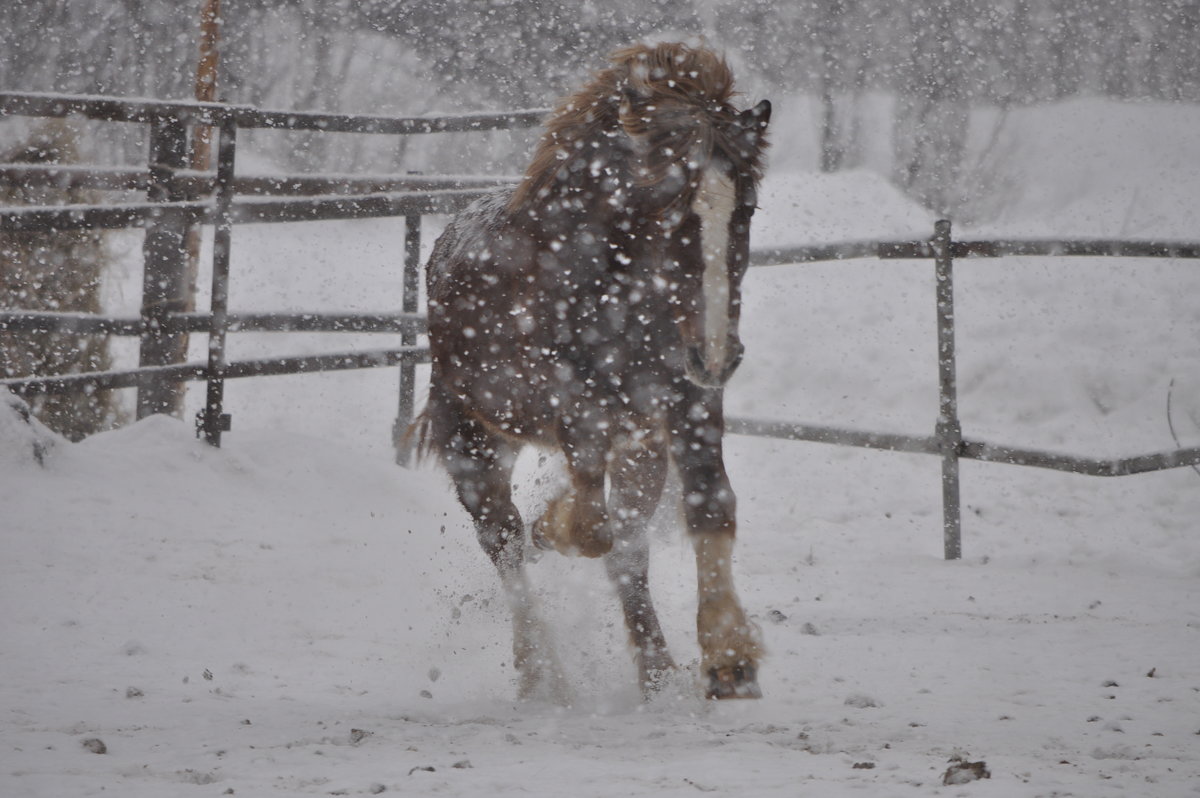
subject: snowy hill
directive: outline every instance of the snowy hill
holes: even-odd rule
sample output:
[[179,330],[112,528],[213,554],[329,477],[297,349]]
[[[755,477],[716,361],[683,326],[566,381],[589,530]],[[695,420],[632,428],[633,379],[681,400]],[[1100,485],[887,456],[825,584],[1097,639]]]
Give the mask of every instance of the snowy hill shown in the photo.
[[[650,704],[639,702],[616,604],[597,564],[548,556],[532,568],[578,694],[571,709],[515,704],[506,615],[493,573],[440,473],[391,466],[387,435],[394,415],[395,373],[381,371],[230,382],[226,397],[235,422],[220,451],[194,440],[190,425],[159,417],[73,445],[58,441],[40,466],[21,452],[19,427],[0,424],[0,793],[7,795],[277,795],[437,794],[619,795],[1196,795],[1200,766],[1200,476],[1188,469],[1111,481],[975,462],[963,464],[964,561],[941,561],[938,462],[934,458],[741,438],[728,440],[730,474],[740,499],[739,585],[768,642],[761,702],[703,703],[684,673]],[[1185,445],[1200,444],[1200,272],[1189,262],[1010,259],[958,265],[963,427],[970,436],[1089,454],[1127,454],[1172,448],[1164,404],[1172,380],[1175,427]],[[747,280],[743,328],[748,355],[728,394],[734,412],[924,434],[936,415],[932,270],[928,263],[857,261],[755,270]],[[1084,103],[1015,112],[1004,133],[1022,158],[1004,168],[1021,177],[989,231],[1197,239],[1200,226],[1200,109]],[[234,308],[386,308],[398,292],[401,225],[378,221],[239,229],[234,239]],[[763,193],[759,244],[928,235],[931,220],[870,171],[823,177],[792,168],[784,157]],[[670,644],[685,665],[695,659],[693,563],[671,512],[658,518],[651,577]],[[379,338],[235,335],[236,355],[369,345]],[[986,761],[992,778],[961,786],[942,785],[952,757]],[[528,479],[519,498],[528,518],[543,496]]]

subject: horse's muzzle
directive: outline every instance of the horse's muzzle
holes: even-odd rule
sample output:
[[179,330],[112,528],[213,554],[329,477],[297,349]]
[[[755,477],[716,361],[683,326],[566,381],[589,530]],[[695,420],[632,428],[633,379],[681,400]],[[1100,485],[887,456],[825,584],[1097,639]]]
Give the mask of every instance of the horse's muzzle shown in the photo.
[[730,340],[729,354],[725,363],[717,373],[710,371],[700,347],[694,346],[686,346],[685,372],[688,379],[699,386],[712,389],[721,388],[732,376],[742,361],[745,349],[744,345],[739,340]]

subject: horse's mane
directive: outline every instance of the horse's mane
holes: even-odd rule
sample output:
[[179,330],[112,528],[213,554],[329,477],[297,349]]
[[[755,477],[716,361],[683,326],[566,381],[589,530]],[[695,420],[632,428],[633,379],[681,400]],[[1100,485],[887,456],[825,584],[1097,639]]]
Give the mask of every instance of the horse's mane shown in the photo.
[[582,152],[586,145],[623,132],[633,140],[638,162],[634,173],[638,185],[659,185],[671,174],[688,174],[695,169],[677,168],[706,163],[718,151],[736,168],[759,177],[761,147],[745,148],[734,143],[737,112],[729,102],[733,94],[733,74],[724,58],[709,50],[680,43],[661,43],[653,46],[640,44],[620,49],[609,55],[610,66],[595,73],[586,85],[560,102],[548,121],[530,164],[508,204],[509,213],[528,210],[554,194],[554,183],[575,152],[588,159],[592,154]]

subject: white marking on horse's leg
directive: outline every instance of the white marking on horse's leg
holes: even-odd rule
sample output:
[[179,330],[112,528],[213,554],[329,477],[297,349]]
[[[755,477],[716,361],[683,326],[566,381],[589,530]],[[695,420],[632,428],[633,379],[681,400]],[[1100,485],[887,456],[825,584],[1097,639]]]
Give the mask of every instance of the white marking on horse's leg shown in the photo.
[[524,569],[519,567],[504,570],[501,574],[502,583],[512,616],[514,665],[518,673],[518,696],[523,700],[542,700],[564,706],[572,704],[572,697],[552,639],[542,619],[536,600]]
[[744,671],[750,681],[743,685],[734,685],[725,697],[758,697],[759,693],[753,676],[762,654],[759,629],[746,616],[738,600],[733,583],[732,568],[733,535],[724,532],[693,535],[693,543],[697,558],[698,582],[698,603],[697,624],[702,656],[702,673],[706,678],[715,673],[727,678],[736,670]]
[[729,340],[731,283],[728,268],[729,229],[736,199],[736,191],[732,179],[716,168],[710,166],[703,171],[693,203],[693,209],[700,221],[700,239],[703,262],[704,329],[705,336],[704,349],[705,365],[711,374],[721,374],[729,358]]
[[537,548],[545,550],[555,550],[562,554],[569,555],[577,553],[571,538],[571,526],[575,505],[575,493],[571,485],[566,485],[561,492],[549,501],[543,513],[533,525],[531,537],[534,544]]

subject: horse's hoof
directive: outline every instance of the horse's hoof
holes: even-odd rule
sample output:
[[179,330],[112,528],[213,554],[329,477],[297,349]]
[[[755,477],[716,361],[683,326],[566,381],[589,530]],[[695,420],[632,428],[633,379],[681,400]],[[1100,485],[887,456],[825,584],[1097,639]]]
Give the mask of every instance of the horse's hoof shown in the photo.
[[640,684],[643,700],[649,701],[665,689],[673,680],[677,671],[674,665],[649,670],[641,677]]
[[757,675],[755,666],[749,664],[740,666],[713,667],[708,672],[709,682],[706,695],[707,699],[756,699],[762,697],[762,693],[757,681]]

